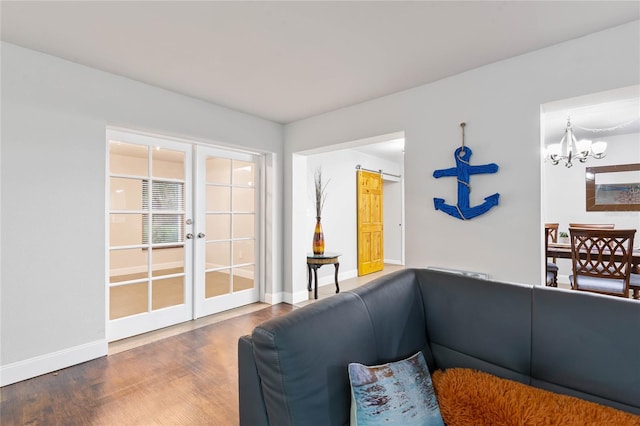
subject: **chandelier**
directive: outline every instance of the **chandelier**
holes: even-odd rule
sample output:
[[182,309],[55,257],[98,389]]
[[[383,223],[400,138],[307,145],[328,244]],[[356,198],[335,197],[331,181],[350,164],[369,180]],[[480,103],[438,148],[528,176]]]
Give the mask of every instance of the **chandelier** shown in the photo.
[[547,154],[549,159],[553,165],[558,165],[560,161],[564,161],[564,165],[568,168],[572,167],[572,160],[578,160],[582,163],[585,163],[589,156],[599,160],[606,156],[607,142],[601,141],[594,142],[585,139],[577,141],[574,135],[570,117],[568,117],[565,131],[560,143],[552,144],[547,147]]

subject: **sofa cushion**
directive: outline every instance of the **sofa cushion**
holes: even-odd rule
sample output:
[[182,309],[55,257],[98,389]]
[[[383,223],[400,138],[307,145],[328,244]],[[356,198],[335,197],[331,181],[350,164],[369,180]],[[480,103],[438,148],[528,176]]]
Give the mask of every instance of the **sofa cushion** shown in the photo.
[[351,426],[403,425],[408,426],[444,426],[426,362],[421,352],[406,359],[374,366],[368,366],[358,363],[350,363],[348,368],[352,392],[351,415]]
[[417,275],[421,288],[428,337],[437,368],[465,367],[478,369],[503,377],[529,383],[531,343],[531,286],[481,280],[461,275],[432,270],[417,270]]
[[540,287],[533,289],[534,320],[532,326],[532,381],[537,386],[578,396],[640,414],[640,369],[637,364],[640,359],[640,336],[638,329],[640,322],[640,302],[632,300],[577,291]]
[[[579,276],[577,281],[580,290],[586,290],[615,293],[622,293],[626,284],[625,280],[619,279],[607,279],[585,276]],[[575,287],[574,282],[574,275],[570,275],[569,280],[572,288]]]

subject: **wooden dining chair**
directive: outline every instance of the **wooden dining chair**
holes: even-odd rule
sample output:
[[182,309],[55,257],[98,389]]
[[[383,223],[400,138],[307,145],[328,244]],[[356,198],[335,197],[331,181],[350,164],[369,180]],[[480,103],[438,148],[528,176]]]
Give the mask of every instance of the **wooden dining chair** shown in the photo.
[[613,230],[609,229],[589,229],[569,228],[571,242],[573,275],[569,277],[572,289],[625,297],[629,297],[629,293],[631,274],[631,257],[636,229]]
[[589,229],[615,229],[615,224],[586,224],[574,223],[570,223],[569,226],[570,228]]
[[[550,263],[549,258],[547,255],[548,251],[548,246],[549,242],[556,242],[558,233],[558,223],[550,224],[546,223],[545,226],[545,253],[546,275],[546,286],[557,287],[557,277],[559,268],[555,262],[557,258],[553,258]],[[555,237],[553,236],[555,230]]]
[[[546,228],[550,229],[547,235],[547,243],[557,243],[558,241],[558,233],[559,223],[545,223],[545,228]],[[552,262],[555,263],[556,261],[556,257],[552,258]]]

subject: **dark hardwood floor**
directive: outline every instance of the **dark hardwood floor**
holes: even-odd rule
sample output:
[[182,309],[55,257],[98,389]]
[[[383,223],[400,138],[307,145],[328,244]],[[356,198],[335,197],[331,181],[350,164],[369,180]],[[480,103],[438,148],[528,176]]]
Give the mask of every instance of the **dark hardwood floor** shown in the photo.
[[260,322],[286,313],[296,308],[286,304],[279,304],[251,313],[210,325],[59,371],[0,388],[0,422],[3,426],[14,425],[154,425],[158,424],[181,425],[238,425],[237,337],[249,333]]

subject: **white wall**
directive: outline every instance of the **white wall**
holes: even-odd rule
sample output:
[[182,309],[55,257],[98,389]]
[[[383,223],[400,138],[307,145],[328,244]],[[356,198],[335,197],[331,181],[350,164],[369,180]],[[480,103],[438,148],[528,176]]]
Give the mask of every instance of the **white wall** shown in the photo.
[[[106,126],[118,126],[225,146],[240,147],[266,153],[273,153],[274,193],[268,203],[278,213],[273,222],[273,237],[269,237],[270,248],[280,254],[282,169],[278,164],[282,155],[283,126],[278,124],[12,45],[2,42],[2,71],[1,246],[2,255],[1,286],[1,379],[4,384],[106,354],[105,327],[105,203]],[[278,284],[270,292],[280,292],[281,257],[267,254],[272,263],[269,267],[269,280]]]
[[[398,131],[405,131],[405,152],[406,264],[411,267],[436,266],[488,273],[492,279],[536,284],[541,282],[542,243],[540,228],[542,220],[541,201],[540,105],[551,101],[638,84],[640,79],[640,24],[635,22],[483,67],[430,84],[286,125],[285,130],[285,270],[285,291],[297,292],[305,276],[304,255],[309,236],[306,222],[303,227],[291,217],[292,203],[296,199],[291,183],[295,176],[290,157],[292,153]],[[501,167],[496,175],[472,176],[471,204],[479,204],[486,195],[501,193],[500,205],[483,215],[464,223],[433,209],[433,197],[445,197],[450,203],[455,202],[455,182],[432,178],[433,170],[453,166],[453,152],[460,144],[460,126],[461,121],[467,122],[465,143],[475,151],[471,161],[475,164],[494,162]]]
[[[640,229],[640,212],[604,212],[586,211],[586,201],[585,168],[621,164],[640,163],[640,134],[636,133],[604,138],[608,143],[607,156],[601,160],[589,159],[586,163],[574,162],[574,166],[568,169],[561,163],[555,166],[548,162],[544,164],[543,211],[543,222],[559,223],[559,231],[568,232],[568,223],[613,223],[619,229]],[[571,267],[571,259],[556,259],[560,270],[558,275],[560,282],[568,283],[568,277]],[[640,236],[636,236],[636,246],[640,240]]]
[[403,200],[402,196],[403,186],[403,181],[383,180],[384,212],[384,259],[385,263],[395,264],[399,265],[403,264],[403,259],[402,255],[403,249]]
[[[341,252],[339,271],[339,281],[357,276],[357,217],[356,194],[356,165],[360,164],[364,169],[379,170],[398,175],[402,174],[402,165],[373,156],[351,149],[342,149],[337,151],[307,156],[306,188],[304,193],[306,197],[304,217],[305,222],[306,252],[311,252],[314,229],[316,223],[314,173],[316,169],[321,168],[324,182],[329,181],[326,190],[327,196],[322,215],[322,225],[325,238],[325,252]],[[318,278],[321,285],[334,283],[334,270],[332,266],[318,268]],[[384,198],[384,203],[395,201]],[[301,278],[306,279],[306,274]]]

